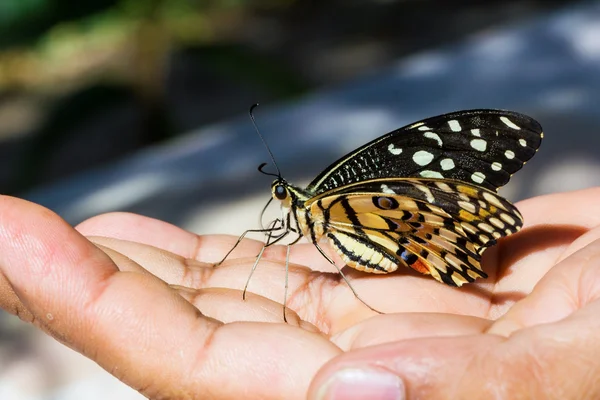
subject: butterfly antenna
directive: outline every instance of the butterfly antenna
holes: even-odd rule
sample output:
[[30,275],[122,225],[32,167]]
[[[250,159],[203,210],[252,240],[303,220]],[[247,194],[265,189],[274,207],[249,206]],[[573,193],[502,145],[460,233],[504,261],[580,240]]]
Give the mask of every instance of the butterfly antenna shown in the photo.
[[260,104],[256,103],[250,107],[249,111],[249,115],[253,125],[257,133],[264,145],[267,150],[274,165],[277,171],[277,176],[281,178],[281,173],[279,168],[276,162],[273,154],[266,141],[260,132],[256,123],[254,115],[254,109]]

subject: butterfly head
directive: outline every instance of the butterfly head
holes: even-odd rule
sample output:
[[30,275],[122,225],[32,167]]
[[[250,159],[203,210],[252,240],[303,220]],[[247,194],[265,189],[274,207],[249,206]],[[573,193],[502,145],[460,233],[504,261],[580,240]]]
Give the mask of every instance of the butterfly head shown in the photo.
[[303,190],[290,184],[282,178],[278,177],[271,185],[271,190],[273,199],[280,201],[283,206],[287,208],[292,208],[292,204],[296,207],[302,207],[305,201],[312,197]]
[[299,206],[303,204],[310,196],[305,193],[302,189],[295,187],[287,182],[280,174],[279,169],[276,174],[264,171],[265,162],[258,167],[259,172],[263,173],[263,174],[276,177],[276,179],[272,182],[271,186],[272,198],[281,202],[284,207],[291,208],[292,204]]
[[279,178],[274,180],[271,186],[271,190],[273,199],[280,201],[284,207],[290,208],[291,204],[294,199],[294,196],[290,190],[290,186],[283,178]]

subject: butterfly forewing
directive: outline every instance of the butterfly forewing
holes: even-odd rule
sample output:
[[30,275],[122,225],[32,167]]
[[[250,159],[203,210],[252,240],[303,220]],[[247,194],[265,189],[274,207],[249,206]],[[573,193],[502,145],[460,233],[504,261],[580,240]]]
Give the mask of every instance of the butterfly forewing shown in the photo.
[[434,117],[415,123],[391,132],[363,146],[332,164],[308,185],[307,191],[316,194],[354,183],[377,178],[402,177],[433,178],[459,180],[495,191],[509,181],[511,175],[520,169],[536,152],[541,142],[542,136],[541,126],[530,117],[517,113],[499,110],[466,110]]

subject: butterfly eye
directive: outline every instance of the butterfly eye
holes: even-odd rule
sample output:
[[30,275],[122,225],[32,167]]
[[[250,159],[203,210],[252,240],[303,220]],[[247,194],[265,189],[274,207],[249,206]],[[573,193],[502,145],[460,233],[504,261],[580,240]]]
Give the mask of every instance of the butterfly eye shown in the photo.
[[284,200],[287,196],[287,192],[284,186],[282,185],[277,185],[274,190],[274,194],[276,198],[280,200]]

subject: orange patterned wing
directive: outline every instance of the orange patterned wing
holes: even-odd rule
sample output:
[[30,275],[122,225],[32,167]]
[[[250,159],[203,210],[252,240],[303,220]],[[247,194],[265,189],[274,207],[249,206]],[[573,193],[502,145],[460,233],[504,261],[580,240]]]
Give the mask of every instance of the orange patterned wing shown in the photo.
[[359,270],[375,273],[391,273],[401,265],[410,267],[421,273],[429,274],[439,281],[456,287],[481,277],[487,277],[480,264],[482,252],[500,238],[516,232],[522,227],[522,217],[513,205],[492,191],[458,181],[430,179],[404,179],[392,178],[366,181],[325,193],[310,200],[308,206],[314,219],[320,222],[329,241],[347,265]]

